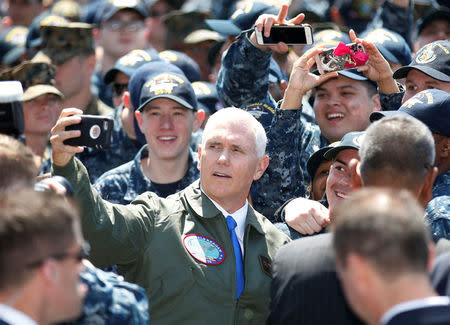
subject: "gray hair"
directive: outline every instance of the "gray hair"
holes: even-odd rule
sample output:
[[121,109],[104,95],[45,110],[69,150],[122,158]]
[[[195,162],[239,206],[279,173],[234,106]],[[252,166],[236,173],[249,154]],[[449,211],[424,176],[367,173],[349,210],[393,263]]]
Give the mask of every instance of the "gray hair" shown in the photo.
[[241,109],[234,107],[229,107],[227,108],[221,109],[215,113],[209,118],[202,135],[202,141],[201,145],[203,148],[207,137],[207,135],[210,129],[214,128],[217,123],[230,122],[243,122],[241,127],[250,130],[254,134],[255,140],[255,153],[258,158],[264,157],[267,143],[267,137],[264,129],[260,122],[259,122],[249,113]]
[[375,185],[376,182],[384,177],[395,181],[396,185],[407,188],[416,187],[422,184],[429,169],[434,165],[435,157],[435,150],[433,137],[427,126],[415,118],[405,114],[386,117],[374,123],[367,128],[364,140],[359,151],[361,177],[363,182],[366,186]]

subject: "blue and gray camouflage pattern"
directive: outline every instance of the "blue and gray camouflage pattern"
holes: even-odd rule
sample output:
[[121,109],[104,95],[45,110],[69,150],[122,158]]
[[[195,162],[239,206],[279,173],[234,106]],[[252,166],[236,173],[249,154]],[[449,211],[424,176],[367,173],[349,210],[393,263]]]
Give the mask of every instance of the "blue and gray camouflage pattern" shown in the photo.
[[[160,194],[150,179],[144,175],[141,163],[141,159],[146,157],[148,153],[147,145],[144,145],[132,161],[122,165],[105,173],[95,182],[94,186],[104,200],[114,203],[123,204],[127,204],[131,202],[139,195],[147,191],[151,191],[160,196]],[[189,160],[189,166],[187,171],[181,180],[173,190],[173,194],[183,189],[199,178],[199,171],[197,167],[198,157],[196,153],[190,151]]]
[[86,148],[83,152],[76,155],[87,168],[91,182],[94,183],[101,175],[109,170],[119,166],[133,159],[142,146],[139,142],[128,137],[128,136],[124,130],[121,118],[122,107],[118,107],[113,114],[107,115],[113,118],[114,122],[112,133],[111,146],[107,149]]
[[113,107],[112,96],[113,98],[112,88],[110,87],[105,83],[99,67],[96,68],[91,76],[91,80],[90,81],[91,83],[90,88],[93,95],[97,97],[101,100],[107,105]]
[[380,97],[380,103],[383,111],[394,111],[399,109],[402,103],[402,100],[405,93],[405,87],[401,84],[397,82],[398,88],[399,86],[400,91],[399,93],[387,94],[381,93],[383,92],[378,92],[378,93]]
[[84,324],[95,325],[121,325],[126,324],[133,325],[137,324],[141,325],[149,323],[148,302],[144,289],[137,285],[124,281],[122,277],[110,272],[105,272],[97,268],[87,267],[80,275],[82,281],[88,285],[89,289],[84,301],[82,316],[75,321],[61,323],[68,325]]
[[271,125],[267,133],[268,142],[266,151],[270,159],[269,166],[261,178],[253,183],[251,190],[251,196],[253,207],[273,222],[282,221],[275,217],[275,212],[286,201],[295,197],[307,197],[307,187],[310,181],[310,177],[307,171],[306,165],[310,156],[321,147],[328,145],[328,141],[321,135],[319,127],[315,124],[311,123],[305,123],[300,119],[301,109],[293,110],[282,110],[277,106],[275,110],[275,114]]
[[[224,107],[233,106],[244,109],[250,113],[262,124],[266,131],[270,128],[276,105],[275,101],[269,92],[269,75],[270,59],[272,51],[264,52],[254,46],[248,38],[248,31],[240,34],[237,40],[233,43],[230,46],[222,59],[222,64],[216,85],[218,96]],[[314,111],[305,98],[303,101],[303,110],[300,116],[304,122],[308,122],[315,123]]]
[[433,199],[427,204],[425,215],[425,222],[429,225],[433,239],[436,243],[441,238],[450,239],[450,170],[445,173],[440,175],[436,179],[432,189]]

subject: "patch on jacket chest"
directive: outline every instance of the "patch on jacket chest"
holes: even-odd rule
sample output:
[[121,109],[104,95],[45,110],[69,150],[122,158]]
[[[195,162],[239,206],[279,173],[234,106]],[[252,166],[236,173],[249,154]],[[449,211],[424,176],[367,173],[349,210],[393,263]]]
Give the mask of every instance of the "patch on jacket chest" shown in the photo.
[[224,251],[221,246],[211,239],[207,237],[200,235],[194,234],[190,234],[183,237],[183,244],[185,248],[193,258],[202,263],[209,265],[217,265],[223,262],[225,255]]

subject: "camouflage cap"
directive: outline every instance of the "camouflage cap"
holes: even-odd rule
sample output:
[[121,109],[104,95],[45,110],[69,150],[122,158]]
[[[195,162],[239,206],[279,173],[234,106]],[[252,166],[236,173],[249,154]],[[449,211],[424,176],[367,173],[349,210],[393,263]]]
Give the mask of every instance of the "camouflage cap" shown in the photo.
[[62,94],[55,86],[55,82],[54,78],[56,70],[56,66],[43,62],[36,62],[26,61],[18,66],[8,70],[6,70],[0,74],[0,80],[15,80],[20,81],[24,90],[23,101],[28,101],[44,94],[54,94],[62,98],[64,98]]
[[49,61],[55,64],[61,64],[78,55],[91,55],[95,54],[94,42],[92,32],[93,26],[85,23],[66,23],[68,24],[56,26],[54,25],[41,26],[42,43],[42,47],[41,51],[33,61]]
[[167,28],[167,38],[182,41],[191,33],[196,30],[203,29],[207,29],[205,19],[211,17],[208,13],[197,11],[186,12],[180,11],[173,11],[163,18],[165,24]]

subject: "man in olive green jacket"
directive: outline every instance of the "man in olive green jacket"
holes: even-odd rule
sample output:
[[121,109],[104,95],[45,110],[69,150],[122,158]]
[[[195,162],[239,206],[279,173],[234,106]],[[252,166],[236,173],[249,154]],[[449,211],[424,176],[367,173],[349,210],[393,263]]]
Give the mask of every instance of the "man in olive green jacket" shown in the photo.
[[[79,123],[80,118],[73,115],[82,113],[76,109],[65,109],[52,132],[53,160],[53,172],[69,179],[83,208],[82,221],[83,230],[92,247],[92,261],[99,266],[116,264],[126,279],[145,287],[149,300],[152,324],[263,324],[268,314],[271,275],[270,270],[271,262],[278,248],[290,240],[276,229],[265,217],[258,213],[248,204],[247,197],[252,181],[262,176],[268,164],[268,158],[265,154],[266,137],[263,127],[248,113],[235,108],[227,108],[216,113],[211,117],[205,129],[199,155],[200,181],[196,181],[184,190],[164,200],[149,192],[143,194],[129,205],[114,205],[102,200],[92,188],[85,167],[72,156],[81,151],[82,147],[65,146],[61,141],[79,135],[79,131],[64,131],[67,125]],[[243,257],[244,288],[241,295],[238,283],[237,260],[234,247],[239,247]],[[237,223],[236,234],[240,245],[234,246],[227,226],[226,216],[231,216]]]

